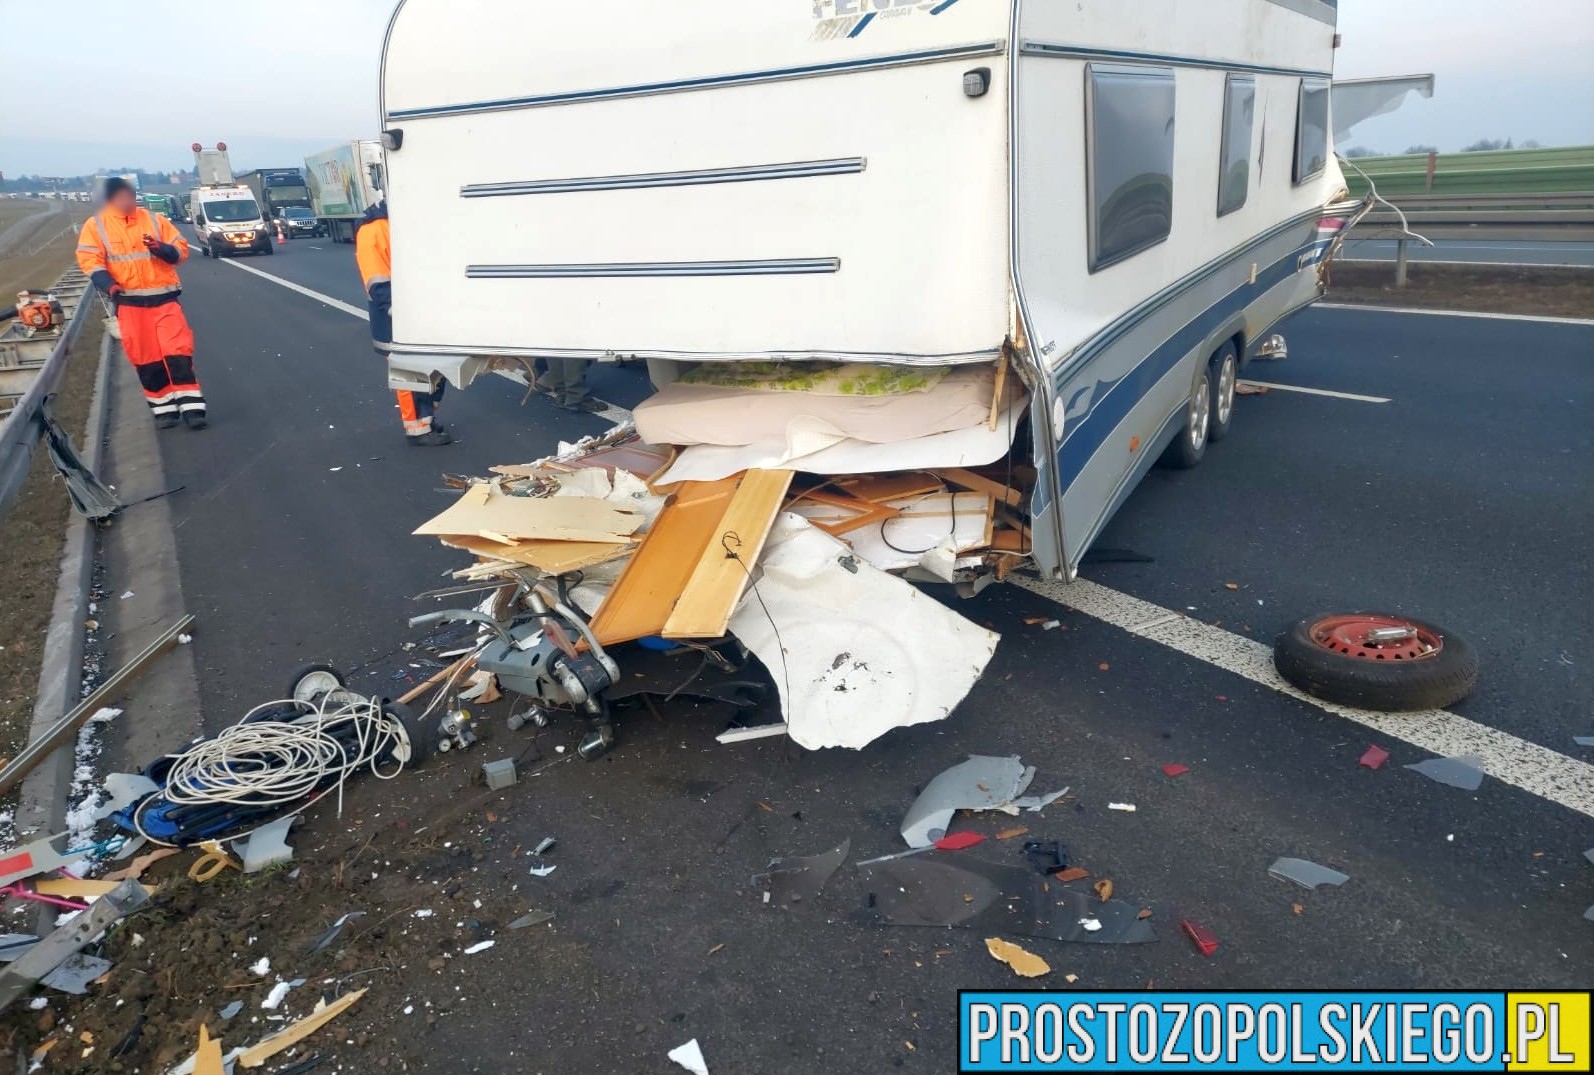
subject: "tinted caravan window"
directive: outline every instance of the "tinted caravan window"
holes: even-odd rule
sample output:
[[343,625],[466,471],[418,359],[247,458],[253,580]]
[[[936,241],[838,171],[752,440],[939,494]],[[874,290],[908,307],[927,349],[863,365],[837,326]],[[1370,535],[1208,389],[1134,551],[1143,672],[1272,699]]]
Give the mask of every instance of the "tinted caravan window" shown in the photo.
[[1244,206],[1248,196],[1250,155],[1254,122],[1256,94],[1255,81],[1252,77],[1229,75],[1226,83],[1217,215],[1223,216]]
[[1092,65],[1087,69],[1088,151],[1088,176],[1090,199],[1090,270],[1094,272],[1168,239],[1172,219],[1175,112],[1175,83],[1172,69]]
[[1303,79],[1301,83],[1294,171],[1294,182],[1298,185],[1320,174],[1326,165],[1329,132],[1328,128],[1331,87],[1328,79]]

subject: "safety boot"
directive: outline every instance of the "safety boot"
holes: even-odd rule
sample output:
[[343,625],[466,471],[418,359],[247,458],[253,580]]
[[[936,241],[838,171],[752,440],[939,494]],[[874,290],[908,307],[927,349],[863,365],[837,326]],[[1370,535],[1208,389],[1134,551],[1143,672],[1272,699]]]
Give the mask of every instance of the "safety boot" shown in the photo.
[[452,437],[446,430],[435,428],[423,434],[407,436],[408,442],[413,446],[444,446],[452,443]]

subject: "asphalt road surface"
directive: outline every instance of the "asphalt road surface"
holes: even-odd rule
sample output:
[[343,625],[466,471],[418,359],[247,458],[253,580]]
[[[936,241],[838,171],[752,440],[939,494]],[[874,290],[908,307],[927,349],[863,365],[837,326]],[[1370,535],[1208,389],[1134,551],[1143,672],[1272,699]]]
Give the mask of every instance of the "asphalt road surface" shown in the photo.
[[[1492,778],[1469,794],[1401,768],[1432,754],[1013,585],[956,606],[1004,635],[988,674],[950,720],[892,733],[863,752],[803,752],[782,739],[719,747],[713,718],[666,709],[665,720],[629,719],[605,760],[558,765],[525,787],[516,840],[558,833],[561,865],[534,896],[559,912],[560,956],[476,957],[473,984],[430,1033],[436,1071],[669,1071],[663,1051],[697,1036],[714,1071],[870,1073],[954,1068],[955,990],[1016,984],[971,932],[876,927],[850,866],[801,914],[768,910],[747,880],[773,857],[818,852],[851,837],[854,861],[902,849],[895,828],[920,786],[968,753],[1017,754],[1041,769],[1036,789],[1072,786],[1077,804],[1023,819],[1034,836],[1063,839],[1077,861],[1153,912],[1160,942],[1133,948],[1020,940],[1087,988],[1587,986],[1594,961],[1594,872],[1581,856],[1594,842],[1594,818],[1568,807],[1587,787],[1543,798]],[[1087,568],[1095,584],[1266,641],[1294,619],[1321,610],[1373,607],[1406,610],[1463,632],[1483,655],[1480,689],[1453,709],[1498,736],[1554,750],[1577,781],[1594,755],[1570,737],[1594,734],[1594,579],[1586,551],[1594,545],[1594,328],[1324,309],[1294,319],[1289,360],[1249,366],[1249,378],[1388,402],[1284,390],[1240,399],[1235,431],[1194,472],[1153,472],[1098,543],[1154,558]],[[439,450],[408,447],[362,320],[227,264],[195,259],[183,271],[213,428],[161,434],[179,555],[184,595],[203,627],[196,647],[207,726],[230,724],[308,659],[386,677],[419,591],[441,584],[463,557],[408,532],[448,502],[438,476],[530,459],[606,423],[557,410],[498,377],[448,397],[442,415],[461,442]],[[303,240],[246,265],[358,305],[360,288],[350,247]],[[1266,877],[1278,855],[1310,858],[1352,875],[1343,888],[1306,892]],[[629,407],[648,391],[641,371],[603,367],[592,375],[599,395]],[[1203,959],[1178,932],[1184,916],[1212,928],[1223,947]],[[1372,741],[1394,755],[1378,773],[1356,766]],[[1016,857],[1014,843],[990,843],[987,858]],[[1170,761],[1192,767],[1176,781],[1159,772]],[[1025,624],[1025,618],[1059,618],[1060,631]]]
[[[1578,241],[1435,240],[1434,246],[1427,247],[1417,243],[1410,244],[1407,257],[1413,261],[1486,265],[1505,265],[1566,266],[1594,268],[1594,242]],[[1390,239],[1351,239],[1345,244],[1343,260],[1393,261],[1397,258],[1398,241]]]

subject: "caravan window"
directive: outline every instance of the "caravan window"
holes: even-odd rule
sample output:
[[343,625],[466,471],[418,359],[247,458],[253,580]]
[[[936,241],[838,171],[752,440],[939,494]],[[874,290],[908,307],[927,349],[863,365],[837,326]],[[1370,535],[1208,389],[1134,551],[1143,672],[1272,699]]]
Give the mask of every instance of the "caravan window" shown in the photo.
[[1239,209],[1246,203],[1248,194],[1250,154],[1254,121],[1256,92],[1254,77],[1229,75],[1226,84],[1218,204],[1217,212],[1220,217]]
[[1328,79],[1302,79],[1300,91],[1294,170],[1294,181],[1297,186],[1320,174],[1326,166],[1331,85]]
[[1175,83],[1172,69],[1094,65],[1087,68],[1088,178],[1090,211],[1090,271],[1095,272],[1166,240],[1171,231],[1175,116]]

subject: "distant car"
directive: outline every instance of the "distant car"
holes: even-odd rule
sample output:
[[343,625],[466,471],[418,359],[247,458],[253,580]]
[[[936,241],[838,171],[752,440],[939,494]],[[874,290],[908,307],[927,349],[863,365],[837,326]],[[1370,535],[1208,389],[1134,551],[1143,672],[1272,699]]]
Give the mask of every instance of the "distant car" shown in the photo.
[[309,208],[299,206],[285,207],[279,211],[279,216],[286,228],[289,238],[303,236],[317,237],[324,234],[324,230],[318,220]]

